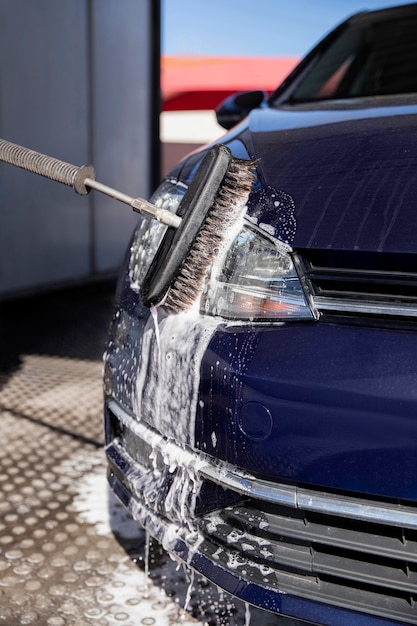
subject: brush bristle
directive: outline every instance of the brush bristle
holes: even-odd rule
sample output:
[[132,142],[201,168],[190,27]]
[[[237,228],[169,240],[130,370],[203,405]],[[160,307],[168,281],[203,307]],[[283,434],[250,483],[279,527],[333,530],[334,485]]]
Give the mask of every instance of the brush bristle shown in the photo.
[[189,252],[182,265],[177,276],[170,289],[163,304],[164,308],[176,314],[191,308],[202,292],[206,277],[228,234],[230,228],[242,214],[242,210],[246,206],[255,178],[254,170],[255,161],[233,158],[221,185],[216,199],[208,213]]

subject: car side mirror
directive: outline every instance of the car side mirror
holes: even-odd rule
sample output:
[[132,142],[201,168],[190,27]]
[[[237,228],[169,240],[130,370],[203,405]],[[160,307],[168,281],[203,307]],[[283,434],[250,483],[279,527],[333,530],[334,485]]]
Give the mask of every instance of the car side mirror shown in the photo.
[[216,109],[216,114],[217,122],[224,128],[228,130],[230,129],[246,117],[250,111],[260,106],[267,101],[267,92],[260,90],[255,91],[249,91],[236,93],[224,100]]

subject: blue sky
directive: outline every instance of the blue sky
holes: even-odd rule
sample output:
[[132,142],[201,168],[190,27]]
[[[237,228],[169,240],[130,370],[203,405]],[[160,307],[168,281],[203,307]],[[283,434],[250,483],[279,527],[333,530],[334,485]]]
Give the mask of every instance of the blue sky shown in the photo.
[[360,10],[370,10],[395,5],[406,4],[403,0],[161,0],[162,16],[162,52],[168,54],[242,56],[302,56],[326,33],[348,16]]

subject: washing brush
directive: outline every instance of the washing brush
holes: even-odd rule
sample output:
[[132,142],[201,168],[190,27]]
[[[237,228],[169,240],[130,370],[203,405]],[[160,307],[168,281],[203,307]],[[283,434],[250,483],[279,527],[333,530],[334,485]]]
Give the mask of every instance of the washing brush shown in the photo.
[[254,161],[234,158],[227,146],[220,144],[215,145],[207,151],[179,205],[176,214],[161,208],[141,198],[135,198],[96,181],[94,167],[90,165],[78,167],[21,146],[0,139],[0,161],[13,165],[71,187],[80,195],[85,195],[94,189],[128,205],[135,211],[150,219],[154,219],[168,227],[142,283],[140,294],[144,306],[163,306],[167,311],[178,313],[191,307],[201,292],[207,274],[226,238],[230,228],[241,215],[246,204],[254,181]]

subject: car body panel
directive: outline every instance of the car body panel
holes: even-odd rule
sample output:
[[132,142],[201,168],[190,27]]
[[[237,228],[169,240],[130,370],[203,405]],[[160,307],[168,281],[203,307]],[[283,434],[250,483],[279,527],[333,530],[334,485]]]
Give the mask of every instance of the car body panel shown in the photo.
[[[417,138],[417,108],[415,104],[386,106],[387,98],[376,98],[364,108],[360,107],[347,110],[324,109],[304,111],[294,107],[289,111],[271,110],[254,111],[251,115],[250,124],[256,156],[260,161],[265,182],[290,194],[294,199],[298,224],[294,246],[342,250],[391,251],[415,252],[416,215],[414,209],[417,196],[417,156],[414,148]],[[381,204],[385,208],[381,217]]]
[[[417,365],[410,347],[410,335],[404,331],[332,325],[285,324],[278,332],[274,328],[252,329],[249,333],[243,329],[219,329],[210,342],[202,364],[200,391],[201,404],[196,422],[196,442],[205,452],[265,476],[389,497],[417,500],[417,422],[416,413],[417,391]],[[258,425],[263,418],[265,426]]]

